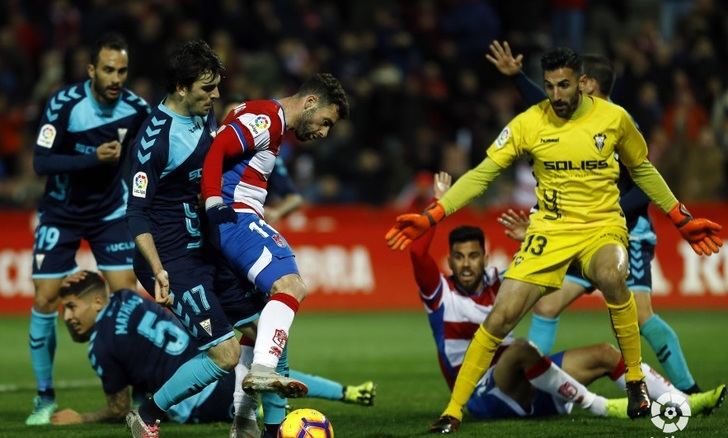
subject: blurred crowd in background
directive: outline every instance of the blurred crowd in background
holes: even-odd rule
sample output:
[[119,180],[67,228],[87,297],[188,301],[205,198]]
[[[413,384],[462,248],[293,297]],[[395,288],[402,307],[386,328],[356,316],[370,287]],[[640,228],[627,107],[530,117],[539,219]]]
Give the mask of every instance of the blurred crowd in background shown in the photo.
[[[525,108],[511,80],[502,76],[484,57],[492,40],[508,40],[515,53],[525,54],[524,71],[540,85],[540,55],[551,47],[564,44],[582,53],[603,53],[615,62],[618,78],[612,98],[634,116],[649,144],[651,158],[678,196],[685,202],[725,200],[728,163],[728,5],[718,0],[550,0],[535,1],[433,0],[356,0],[352,1],[272,0],[8,0],[0,1],[0,207],[34,207],[44,185],[32,169],[32,153],[39,117],[48,97],[62,85],[87,79],[88,47],[102,32],[119,31],[130,44],[130,74],[127,86],[155,106],[163,95],[164,60],[171,47],[181,41],[203,37],[223,59],[227,70],[222,82],[218,117],[227,101],[284,96],[295,91],[302,81],[315,72],[331,72],[341,80],[351,97],[352,118],[337,125],[328,139],[303,145],[291,137],[281,152],[306,202],[314,204],[357,203],[413,207],[428,199],[432,172],[442,169],[457,177],[484,159],[485,150],[509,120]],[[523,161],[501,176],[479,205],[532,205],[534,199],[529,165]]]

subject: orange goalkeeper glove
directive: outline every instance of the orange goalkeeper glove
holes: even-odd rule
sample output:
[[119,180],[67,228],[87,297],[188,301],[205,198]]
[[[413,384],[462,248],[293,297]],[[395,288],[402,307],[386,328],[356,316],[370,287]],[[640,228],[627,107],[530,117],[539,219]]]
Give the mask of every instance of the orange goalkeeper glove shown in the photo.
[[701,218],[694,218],[682,203],[677,203],[667,214],[681,233],[684,239],[688,241],[695,252],[700,255],[710,255],[718,252],[721,245],[722,247],[722,239],[717,234],[722,228],[722,226],[707,219]]
[[430,206],[422,214],[413,213],[401,215],[396,218],[396,224],[385,234],[385,239],[390,249],[395,249],[404,250],[414,240],[420,237],[430,228],[443,220],[446,214],[442,205],[436,202]]

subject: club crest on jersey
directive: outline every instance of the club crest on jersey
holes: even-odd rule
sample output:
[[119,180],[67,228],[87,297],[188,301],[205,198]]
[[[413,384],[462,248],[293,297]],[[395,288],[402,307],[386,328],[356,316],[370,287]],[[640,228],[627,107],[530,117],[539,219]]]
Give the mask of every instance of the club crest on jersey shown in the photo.
[[37,145],[46,148],[51,148],[55,139],[57,132],[55,127],[51,124],[44,124],[40,130],[36,141]]
[[134,176],[132,181],[133,185],[132,193],[134,197],[146,198],[146,192],[148,184],[148,178],[145,172],[137,172]]
[[272,236],[272,240],[276,243],[276,245],[282,248],[284,248],[288,245],[287,244],[284,238],[279,234],[275,234]]
[[118,140],[122,144],[127,134],[128,129],[126,128],[117,128]]
[[607,136],[603,133],[599,133],[594,136],[595,145],[599,152],[601,152],[605,145]]
[[495,141],[496,147],[499,149],[503,147],[506,143],[510,137],[511,132],[510,131],[509,127],[505,127],[501,132]]

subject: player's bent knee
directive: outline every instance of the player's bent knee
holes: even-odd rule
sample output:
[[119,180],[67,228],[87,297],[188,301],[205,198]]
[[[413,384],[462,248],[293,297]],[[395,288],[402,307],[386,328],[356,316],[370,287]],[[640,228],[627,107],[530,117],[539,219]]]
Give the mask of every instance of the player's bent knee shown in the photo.
[[516,323],[512,320],[516,318],[509,318],[505,312],[496,312],[494,308],[483,323],[483,325],[490,334],[499,338],[504,338],[512,329]]
[[300,302],[306,297],[308,291],[306,286],[301,277],[297,274],[287,274],[275,281],[272,286],[271,293],[285,293],[294,297]]
[[222,370],[231,371],[237,365],[240,354],[240,345],[234,336],[209,349],[208,354],[211,360],[217,364]]
[[60,301],[59,294],[59,286],[55,282],[52,284],[48,284],[37,282],[36,285],[36,291],[34,297],[34,309],[43,313],[50,313],[57,310]]

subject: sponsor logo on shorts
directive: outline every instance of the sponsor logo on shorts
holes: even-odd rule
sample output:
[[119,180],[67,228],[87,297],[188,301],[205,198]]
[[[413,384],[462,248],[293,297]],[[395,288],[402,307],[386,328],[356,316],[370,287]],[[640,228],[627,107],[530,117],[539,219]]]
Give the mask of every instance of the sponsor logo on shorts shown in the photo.
[[132,250],[135,248],[135,243],[130,241],[126,242],[119,242],[110,244],[106,246],[105,251],[111,253],[123,251]]
[[146,192],[148,184],[148,178],[145,172],[140,171],[135,174],[133,178],[133,188],[132,192],[133,196],[142,198],[146,198]]
[[36,142],[37,145],[46,148],[51,148],[56,137],[57,133],[55,126],[51,124],[44,124],[40,129]]

